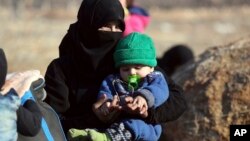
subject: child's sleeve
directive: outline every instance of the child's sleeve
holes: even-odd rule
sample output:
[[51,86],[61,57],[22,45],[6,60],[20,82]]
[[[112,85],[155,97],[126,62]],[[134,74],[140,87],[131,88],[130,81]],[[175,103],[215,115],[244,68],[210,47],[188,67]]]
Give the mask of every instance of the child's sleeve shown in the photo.
[[[160,72],[156,72],[156,73],[150,76],[146,79],[150,79],[147,85],[143,86],[142,88],[138,89],[136,93],[137,93],[145,97],[148,103],[149,108],[153,107],[157,107],[163,103],[167,100],[169,96],[169,92],[168,85],[164,77]],[[150,78],[151,77],[153,78]]]
[[114,75],[110,75],[104,79],[101,85],[97,98],[98,100],[101,96],[102,97],[105,93],[108,99],[113,99],[112,88],[113,88],[112,81],[114,79]]

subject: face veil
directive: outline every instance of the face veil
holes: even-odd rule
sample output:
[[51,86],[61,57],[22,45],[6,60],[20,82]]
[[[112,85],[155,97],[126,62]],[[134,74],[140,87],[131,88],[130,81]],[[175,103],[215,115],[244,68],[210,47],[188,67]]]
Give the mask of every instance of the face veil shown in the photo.
[[105,76],[114,71],[113,54],[115,46],[122,37],[122,32],[116,32],[98,31],[98,28],[110,22],[114,22],[119,24],[121,30],[124,31],[125,26],[124,21],[124,13],[123,8],[118,0],[84,0],[81,5],[77,17],[77,22],[71,24],[67,34],[64,37],[59,47],[59,55],[61,58],[64,57],[71,58],[71,63],[74,68],[73,70],[79,72],[80,77],[92,79],[97,78],[103,79],[98,75]]
[[[98,28],[102,27],[103,26],[109,22],[115,22],[119,23],[120,28],[123,32],[125,28],[124,17],[124,12],[122,7],[119,1],[115,0],[85,0],[82,4],[78,12],[77,18],[78,18],[77,24],[78,22],[79,35],[81,42],[88,48],[95,48],[99,47],[99,45],[103,44],[104,41],[99,38],[101,33],[98,32]],[[116,35],[118,34],[113,34]]]

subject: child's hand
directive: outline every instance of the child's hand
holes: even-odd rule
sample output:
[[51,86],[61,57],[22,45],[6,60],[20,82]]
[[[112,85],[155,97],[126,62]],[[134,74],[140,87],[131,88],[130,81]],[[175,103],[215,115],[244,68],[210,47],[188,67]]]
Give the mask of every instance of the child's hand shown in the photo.
[[148,107],[147,103],[145,99],[146,98],[144,98],[140,96],[136,96],[138,97],[134,98],[130,96],[129,96],[125,98],[126,103],[123,107],[123,110],[130,114],[137,115],[138,115],[138,114],[144,118],[146,118],[148,115],[148,111],[147,113]]
[[136,96],[134,99],[133,104],[136,105],[137,105],[138,114],[142,115],[142,117],[143,117],[147,116],[147,112],[148,108],[147,102],[145,98],[141,96]]

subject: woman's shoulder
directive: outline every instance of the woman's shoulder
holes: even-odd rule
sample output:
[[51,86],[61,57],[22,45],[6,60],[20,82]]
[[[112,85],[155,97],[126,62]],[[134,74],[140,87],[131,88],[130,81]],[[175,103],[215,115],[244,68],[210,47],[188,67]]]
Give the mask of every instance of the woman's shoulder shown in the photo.
[[71,63],[70,58],[66,56],[64,56],[62,57],[56,58],[52,60],[49,64],[48,68],[50,67],[54,67],[53,68],[55,67],[58,68],[59,67],[64,68],[65,67],[69,67]]
[[64,76],[66,71],[71,69],[69,69],[70,67],[70,61],[67,59],[63,57],[61,58],[62,57],[58,58],[57,58],[51,61],[47,68],[46,73],[45,75],[47,76],[49,75],[53,77],[54,76]]

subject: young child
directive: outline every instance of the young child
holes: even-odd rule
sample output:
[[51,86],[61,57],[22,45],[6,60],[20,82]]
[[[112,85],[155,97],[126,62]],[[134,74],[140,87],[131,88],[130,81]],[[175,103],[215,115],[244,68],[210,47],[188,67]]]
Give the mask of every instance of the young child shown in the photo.
[[136,5],[135,4],[134,0],[119,0],[121,3],[124,9],[125,17],[124,22],[125,20],[125,31],[123,33],[124,37],[125,36],[133,32],[137,32],[144,33],[146,28],[147,28],[150,22],[150,18],[151,18],[147,10],[144,8],[140,6]]
[[[101,106],[100,111],[107,115],[112,114],[112,109],[110,101],[117,95],[119,98],[119,106],[121,107],[121,111],[111,126],[103,131],[98,131],[94,129],[76,130],[78,129],[69,129],[69,140],[86,140],[90,139],[94,141],[129,140],[136,140],[155,141],[159,139],[162,130],[160,124],[149,124],[143,120],[148,116],[148,109],[157,107],[167,100],[169,91],[168,92],[168,87],[163,75],[159,72],[153,69],[157,65],[155,48],[152,39],[147,35],[136,32],[134,32],[122,39],[117,46],[114,55],[115,67],[119,69],[119,74],[112,74],[106,77],[102,84],[97,98],[101,98],[105,94],[108,98],[107,102]],[[133,112],[127,110],[127,104],[131,104],[137,109]],[[121,136],[121,131],[125,136]]]

